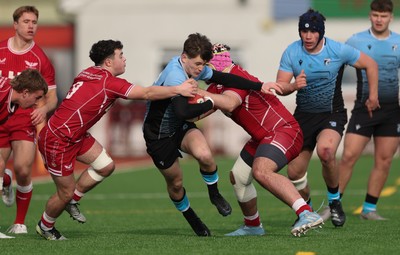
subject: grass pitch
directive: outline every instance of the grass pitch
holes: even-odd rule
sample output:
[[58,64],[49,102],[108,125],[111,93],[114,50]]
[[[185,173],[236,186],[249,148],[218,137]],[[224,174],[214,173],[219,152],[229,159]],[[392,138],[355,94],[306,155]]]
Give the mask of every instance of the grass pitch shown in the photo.
[[[234,196],[229,180],[229,171],[235,160],[227,158],[217,158],[220,178],[219,187],[221,192],[232,205],[233,211],[231,215],[226,217],[220,216],[215,208],[209,201],[206,187],[199,173],[197,164],[189,158],[181,161],[184,172],[184,184],[192,207],[210,229],[213,236],[208,238],[196,236],[181,214],[175,208],[168,198],[163,178],[153,166],[142,168],[118,170],[100,185],[86,195],[81,201],[80,208],[87,218],[87,224],[78,224],[65,213],[57,220],[56,228],[69,239],[65,241],[47,241],[35,234],[35,226],[39,220],[48,197],[55,191],[53,183],[34,183],[34,192],[26,222],[29,233],[25,235],[18,235],[13,239],[0,239],[0,251],[1,255],[38,254],[145,254],[230,254],[289,254],[293,255],[332,254],[397,254],[399,249],[400,206],[398,189],[400,185],[399,158],[395,159],[384,191],[378,203],[379,214],[391,220],[377,222],[361,221],[355,213],[364,201],[368,176],[373,162],[372,158],[365,156],[357,164],[351,181],[342,200],[347,217],[346,224],[341,228],[335,228],[331,222],[326,222],[322,229],[311,231],[301,238],[293,237],[290,233],[291,226],[296,217],[293,211],[257,184],[259,212],[267,235],[259,237],[224,237],[224,234],[234,230],[242,224],[243,218]],[[312,160],[308,176],[312,191],[313,206],[316,210],[326,199],[326,190],[321,173],[321,168],[318,161]],[[0,202],[0,231],[4,233],[14,219],[16,207],[7,208]]]

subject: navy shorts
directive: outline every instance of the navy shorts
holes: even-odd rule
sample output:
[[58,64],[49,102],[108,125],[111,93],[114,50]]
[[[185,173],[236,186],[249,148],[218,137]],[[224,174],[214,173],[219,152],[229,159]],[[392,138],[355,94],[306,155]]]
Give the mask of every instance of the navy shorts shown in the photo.
[[295,111],[294,116],[300,125],[303,132],[304,141],[303,144],[303,150],[309,150],[313,151],[316,145],[317,137],[322,130],[327,129],[332,129],[338,132],[342,137],[343,135],[344,129],[347,122],[347,110],[343,108],[343,110],[331,113],[330,112],[318,113],[308,113]]
[[392,104],[381,104],[381,108],[379,108],[373,112],[372,118],[370,117],[366,107],[362,107],[353,109],[351,117],[347,128],[346,133],[352,133],[357,134],[368,137],[375,136],[400,137],[400,109],[399,104],[396,103]]

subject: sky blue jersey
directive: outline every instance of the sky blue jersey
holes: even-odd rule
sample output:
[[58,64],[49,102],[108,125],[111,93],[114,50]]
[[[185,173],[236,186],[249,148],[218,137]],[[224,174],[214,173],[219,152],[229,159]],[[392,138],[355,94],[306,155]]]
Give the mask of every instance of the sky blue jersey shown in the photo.
[[[168,137],[172,135],[183,125],[183,121],[177,117],[172,106],[171,99],[163,99],[165,100],[148,101],[143,130],[146,138],[157,139]],[[207,66],[204,66],[203,70],[197,77],[189,77],[183,67],[180,60],[180,55],[172,58],[152,86],[177,86],[179,85],[189,78],[192,78],[196,80],[203,80],[205,81],[211,79],[213,73],[212,69]]]
[[[355,34],[348,39],[346,43],[358,49],[372,58],[376,61],[379,67],[378,99],[380,103],[398,103],[399,83],[398,70],[400,67],[400,50],[399,46],[400,42],[400,35],[391,31],[388,38],[384,39],[379,39],[374,36],[369,29]],[[363,104],[368,99],[369,91],[368,82],[365,70],[357,70],[358,73],[357,78],[357,98],[356,96],[357,103]]]
[[325,37],[325,42],[323,47],[319,53],[309,53],[303,48],[301,40],[296,41],[289,45],[282,55],[279,70],[292,73],[296,77],[304,70],[307,82],[307,86],[297,91],[296,102],[297,106],[296,110],[303,112],[316,113],[340,111],[344,109],[344,105],[340,81],[337,80],[339,70],[345,65],[354,65],[360,57],[360,51],[348,45],[330,39]]

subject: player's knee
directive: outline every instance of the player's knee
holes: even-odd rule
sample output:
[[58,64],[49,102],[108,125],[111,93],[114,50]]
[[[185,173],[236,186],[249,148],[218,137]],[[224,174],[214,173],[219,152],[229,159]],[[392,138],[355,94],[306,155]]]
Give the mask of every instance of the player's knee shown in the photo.
[[295,180],[291,180],[291,181],[298,191],[299,190],[303,190],[307,185],[307,174],[306,172],[304,176],[300,178]]
[[256,197],[257,195],[256,190],[252,182],[253,179],[251,171],[251,167],[244,162],[240,156],[235,163],[230,173],[230,180],[235,192],[236,197],[239,202],[247,202]]
[[317,150],[317,154],[319,158],[324,165],[324,163],[328,164],[331,161],[335,159],[335,150],[329,147],[324,147]]
[[111,157],[107,154],[106,150],[103,148],[102,152],[100,154],[90,165],[88,172],[92,179],[99,182],[110,175],[111,175],[115,168],[115,166],[114,162]]

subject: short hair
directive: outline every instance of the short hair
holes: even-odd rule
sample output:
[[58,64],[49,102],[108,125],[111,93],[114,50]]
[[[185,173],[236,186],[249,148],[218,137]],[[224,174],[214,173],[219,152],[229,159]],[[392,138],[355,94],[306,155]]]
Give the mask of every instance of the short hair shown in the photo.
[[390,0],[373,0],[370,5],[370,7],[371,11],[384,12],[388,12],[392,13],[393,11],[393,2]]
[[325,32],[325,22],[326,18],[320,13],[310,8],[307,12],[303,14],[299,17],[298,30],[300,37],[301,37],[300,31],[307,31],[309,30],[319,32],[319,41],[317,42],[321,41],[324,36]]
[[116,48],[117,49],[121,49],[123,48],[123,44],[119,41],[111,40],[101,40],[96,43],[92,45],[89,55],[90,59],[93,61],[96,66],[103,64],[106,59],[114,56]]
[[194,34],[190,34],[184,43],[183,49],[183,53],[185,53],[190,58],[194,58],[198,56],[200,56],[204,61],[209,62],[212,58],[213,56],[212,51],[212,47],[213,47],[209,39],[205,36],[199,33],[192,33]]
[[21,6],[15,10],[13,14],[13,18],[14,22],[18,22],[19,18],[25,13],[34,13],[38,19],[39,17],[39,13],[38,9],[34,6]]
[[24,91],[25,89],[29,91],[31,93],[42,90],[43,90],[46,95],[48,91],[48,86],[45,80],[37,69],[25,69],[25,70],[11,80],[10,83],[13,89],[18,92],[20,93]]

